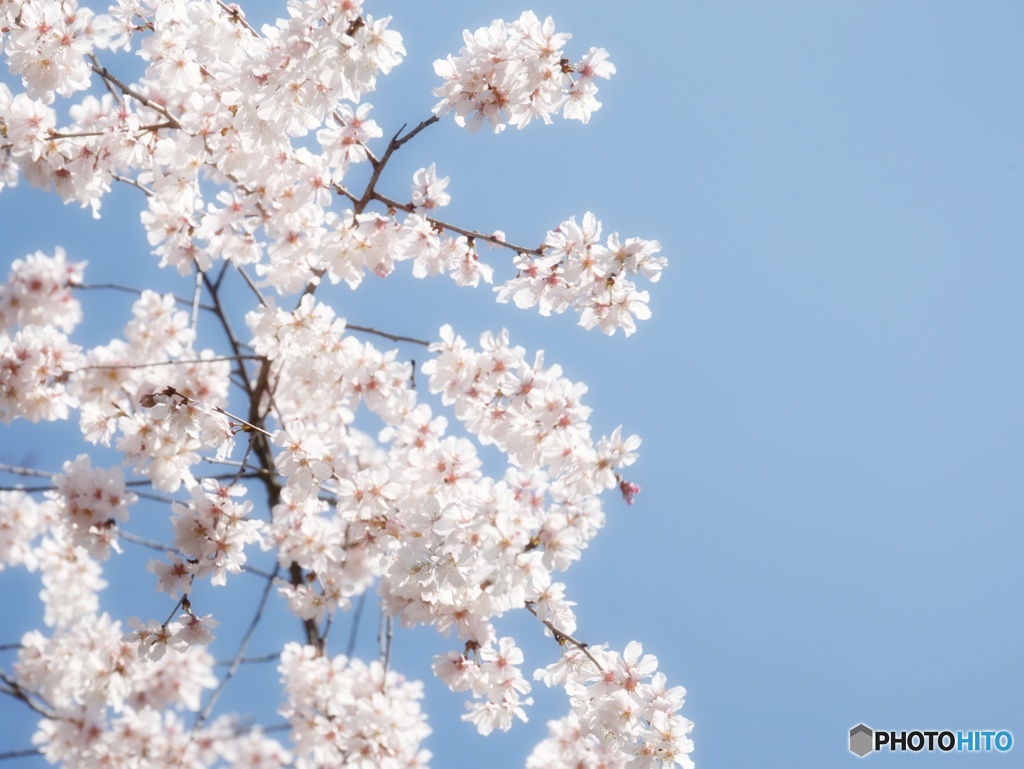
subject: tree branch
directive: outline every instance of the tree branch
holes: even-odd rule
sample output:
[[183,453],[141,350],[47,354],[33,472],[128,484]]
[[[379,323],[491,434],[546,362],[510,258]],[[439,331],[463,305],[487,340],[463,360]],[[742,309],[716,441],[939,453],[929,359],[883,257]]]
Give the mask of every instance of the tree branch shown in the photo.
[[[493,235],[459,227],[428,216],[424,218],[436,228],[448,230],[465,236],[471,240],[482,240],[494,245],[511,249],[519,253],[524,253],[539,256],[543,254],[543,247],[530,248],[514,244],[498,238]],[[412,213],[416,212],[416,207],[411,204],[403,204],[374,191],[372,195],[373,199],[385,204],[390,208]]]
[[225,688],[238,670],[249,642],[261,618],[276,577],[280,567],[276,565],[273,574],[269,575],[254,616],[247,629],[241,641],[237,652],[228,670],[216,689],[212,693],[209,699],[193,725],[193,731],[201,727],[211,713],[216,702]]
[[540,619],[538,614],[534,606],[531,602],[525,602],[525,607],[547,627],[552,633],[557,643],[563,647],[567,642],[579,649],[596,666],[598,670],[603,672],[603,668],[588,650],[589,644],[578,640],[558,628],[548,620]]
[[164,116],[169,122],[169,127],[176,129],[180,128],[180,122],[164,107],[139,93],[112,74],[104,67],[94,61],[89,65],[93,71],[106,81],[116,87],[124,94],[133,98],[140,103]]
[[351,324],[346,324],[346,329],[359,332],[372,334],[397,342],[407,342],[416,344],[427,347],[433,343],[421,339],[393,334],[368,327]]

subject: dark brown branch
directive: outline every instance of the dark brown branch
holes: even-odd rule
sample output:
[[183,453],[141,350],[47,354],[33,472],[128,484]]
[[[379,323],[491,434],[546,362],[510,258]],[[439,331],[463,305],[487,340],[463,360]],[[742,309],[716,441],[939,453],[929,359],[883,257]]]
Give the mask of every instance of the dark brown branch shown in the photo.
[[274,572],[268,578],[255,613],[241,641],[237,652],[229,668],[217,687],[211,694],[209,699],[193,725],[193,731],[199,728],[208,718],[221,694],[236,673],[244,657],[244,653],[256,628],[260,621],[270,593],[279,570],[279,566],[275,566]]
[[[524,253],[538,256],[542,255],[542,247],[530,248],[514,244],[498,238],[493,235],[465,229],[428,216],[424,217],[436,228],[447,230],[463,235],[472,240],[482,240],[496,246],[508,248],[520,253]],[[385,204],[390,208],[412,213],[416,212],[416,207],[411,204],[403,204],[374,191],[372,195],[373,199]]]
[[[163,553],[171,552],[175,552],[176,547],[144,538],[128,532],[119,531],[119,537],[125,541]],[[241,567],[242,571],[258,576],[265,579],[271,579],[274,575],[262,569],[244,563]]]
[[41,750],[37,748],[25,748],[23,749],[8,751],[0,754],[0,760],[30,756],[34,756],[41,755]]
[[400,136],[407,126],[403,125],[390,141],[384,154],[380,159],[374,158],[372,154],[368,153],[373,170],[371,177],[361,198],[355,202],[355,215],[362,213],[368,203],[374,198],[376,185],[391,156],[396,151],[430,125],[438,122],[439,118],[435,115],[423,121],[404,136]]
[[548,620],[541,620],[533,604],[527,601],[524,606],[547,627],[552,633],[556,641],[561,647],[567,643],[579,649],[596,666],[598,670],[603,672],[603,668],[588,650],[589,644],[578,640],[558,628]]
[[20,700],[27,706],[34,711],[47,718],[54,718],[55,714],[45,705],[36,703],[30,694],[23,689],[18,682],[11,678],[0,670],[0,679],[6,686],[0,688],[0,693],[6,694]]
[[134,89],[125,84],[103,67],[94,61],[90,66],[93,71],[106,81],[115,86],[124,94],[133,98],[140,103],[164,116],[168,121],[171,128],[180,128],[180,122],[164,107],[139,93]]

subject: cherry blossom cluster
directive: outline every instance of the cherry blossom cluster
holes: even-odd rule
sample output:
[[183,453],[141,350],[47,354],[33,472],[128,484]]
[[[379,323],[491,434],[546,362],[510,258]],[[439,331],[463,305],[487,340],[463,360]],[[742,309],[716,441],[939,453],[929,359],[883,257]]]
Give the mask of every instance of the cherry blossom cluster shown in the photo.
[[641,643],[632,641],[621,654],[601,646],[569,647],[559,661],[535,672],[535,678],[550,686],[564,686],[574,710],[567,718],[549,723],[550,737],[536,747],[527,764],[530,769],[560,769],[580,766],[639,767],[680,767],[693,769],[691,732],[693,724],[677,713],[684,703],[685,691],[682,687],[668,688],[665,675],[657,672],[657,657],[643,654]]
[[49,626],[64,627],[87,613],[98,611],[98,592],[106,586],[100,561],[107,558],[112,550],[117,553],[117,524],[128,519],[126,506],[136,502],[136,496],[125,489],[123,477],[118,468],[108,470],[93,468],[87,456],[65,463],[62,473],[54,477],[55,487],[41,503],[20,490],[0,491],[0,568],[20,565],[31,571],[39,570],[43,588],[39,594],[44,606],[44,622]]
[[210,615],[198,616],[192,612],[190,607],[184,599],[182,603],[188,610],[179,616],[177,621],[170,620],[160,623],[154,620],[144,623],[136,617],[129,618],[128,625],[133,629],[122,636],[122,640],[135,648],[139,658],[156,661],[164,657],[166,650],[170,649],[183,654],[195,645],[206,646],[214,640],[212,629],[218,626],[219,622]]
[[[294,612],[318,622],[345,606],[377,576],[384,605],[405,624],[428,624],[457,636],[478,653],[468,664],[483,672],[491,652],[501,657],[501,680],[447,678],[445,682],[474,694],[470,716],[481,732],[510,728],[512,717],[522,717],[529,685],[515,674],[517,655],[495,650],[493,619],[531,601],[540,617],[567,633],[576,629],[570,602],[552,575],[575,561],[605,521],[597,495],[622,483],[619,471],[633,463],[639,438],[622,438],[620,430],[594,444],[581,397],[587,388],[563,378],[559,366],[544,367],[542,354],[529,365],[524,348],[511,346],[507,333],[483,336],[479,353],[445,327],[423,371],[431,375],[430,385],[483,444],[497,444],[513,462],[501,481],[485,476],[473,442],[447,435],[447,421],[416,401],[407,370],[346,334],[345,323],[308,295],[292,313],[269,304],[249,316],[254,348],[284,370],[300,370],[303,376],[276,382],[275,397],[279,417],[288,427],[274,432],[274,443],[281,447],[276,468],[286,479],[283,502],[274,509],[269,541],[276,543],[281,564],[297,563],[316,575],[315,584],[280,584]],[[371,453],[350,427],[362,402],[388,425],[379,437],[390,444],[388,452]],[[329,492],[336,498],[334,516],[314,492]]]
[[595,98],[597,90],[596,78],[608,79],[616,71],[603,49],[591,48],[583,58],[574,64],[564,56],[563,47],[572,35],[557,32],[550,16],[542,23],[532,11],[526,11],[514,22],[494,21],[491,25],[463,35],[464,45],[458,56],[436,61],[433,69],[446,82],[433,93],[442,99],[434,109],[438,113],[455,110],[457,124],[476,131],[487,121],[497,134],[509,124],[521,129],[537,118],[550,125],[552,115],[561,110],[564,118],[588,122],[591,114],[602,106]]
[[217,685],[211,654],[197,646],[164,658],[139,656],[130,634],[123,634],[120,624],[105,614],[80,614],[75,621],[47,637],[34,630],[24,635],[11,679],[21,692],[30,692],[45,704],[47,715],[41,720],[33,739],[48,762],[74,769],[96,767],[155,769],[177,766],[285,767],[292,757],[277,741],[269,739],[257,729],[242,728],[230,717],[220,718],[199,730],[189,728],[179,711],[200,711],[202,692]]
[[70,409],[78,405],[78,400],[67,386],[68,376],[82,363],[81,348],[70,342],[67,335],[81,319],[81,306],[71,295],[69,288],[81,281],[83,263],[68,264],[63,249],[57,249],[53,258],[40,252],[12,262],[6,284],[0,286],[0,421],[7,423],[16,418],[24,418],[34,422],[67,419]]
[[522,253],[516,258],[517,276],[496,289],[499,302],[513,302],[520,308],[538,306],[541,314],[561,313],[571,307],[580,314],[579,324],[588,329],[596,327],[610,336],[620,327],[628,337],[636,330],[635,319],[650,319],[648,291],[638,291],[630,276],[641,274],[653,283],[659,281],[666,259],[653,256],[661,250],[659,242],[630,237],[623,244],[617,232],[610,235],[605,245],[600,242],[602,225],[591,212],[586,212],[580,225],[574,217],[548,233],[540,256]]
[[[563,52],[571,36],[530,12],[465,34],[460,54],[434,63],[442,83],[433,115],[387,142],[365,99],[406,54],[401,36],[357,1],[289,0],[283,17],[256,30],[239,7],[216,0],[113,0],[102,14],[71,0],[0,0],[0,46],[16,89],[0,81],[0,190],[22,179],[100,214],[103,197],[118,183],[142,201],[141,224],[160,265],[190,276],[187,296],[138,290],[120,337],[84,348],[70,341],[83,317],[78,292],[97,290],[61,249],[14,260],[0,292],[0,422],[76,419],[85,442],[114,449],[135,480],[82,454],[52,472],[2,466],[1,472],[46,477],[49,485],[0,489],[0,565],[38,572],[46,628],[25,633],[3,688],[43,716],[33,740],[47,761],[76,769],[194,767],[408,767],[428,764],[421,686],[390,670],[389,647],[371,664],[330,652],[328,634],[338,614],[375,589],[385,624],[426,625],[453,639],[453,650],[434,659],[437,678],[469,698],[463,718],[484,735],[526,720],[533,693],[516,639],[497,633],[497,619],[525,608],[563,656],[533,678],[565,688],[574,709],[528,759],[530,767],[690,765],[690,723],[677,714],[683,699],[634,641],[621,654],[577,641],[575,607],[558,575],[577,561],[606,520],[601,495],[616,488],[630,505],[640,488],[624,476],[641,442],[628,433],[594,437],[583,385],[500,333],[484,333],[475,348],[447,325],[432,344],[348,324],[328,302],[326,285],[388,278],[404,261],[417,279],[441,274],[469,288],[498,280],[497,300],[549,314],[574,310],[585,328],[629,335],[651,313],[636,276],[657,282],[665,263],[657,241],[603,235],[593,213],[561,223],[535,249],[440,220],[451,182],[432,164],[418,168],[400,201],[382,193],[389,158],[446,112],[470,130],[551,122],[556,114],[586,123],[597,108],[597,81],[615,73],[603,49],[592,48],[575,62]],[[253,630],[276,586],[306,638],[282,650],[279,669],[292,750],[234,716],[210,717],[221,688],[241,664],[248,633],[227,674],[218,679],[207,647],[220,620],[192,608],[196,579],[220,588],[244,568],[267,580]],[[105,565],[132,542],[164,551],[147,566],[168,607],[122,623],[99,611]],[[162,543],[131,535],[128,510],[140,497],[151,497],[169,519]],[[405,353],[368,343],[366,332],[430,348],[418,371]],[[247,564],[255,543],[277,557],[272,575]],[[129,84],[114,71],[129,53],[142,61],[139,78]],[[481,241],[515,258],[510,265],[488,264],[477,250]],[[250,337],[235,336],[243,313]],[[255,301],[242,309],[235,288]]]
[[149,417],[156,422],[165,421],[172,435],[182,442],[198,441],[205,449],[215,448],[217,458],[229,456],[234,446],[235,425],[224,412],[187,396],[169,386],[160,392],[143,395],[140,402],[143,407],[149,410]]
[[173,557],[170,565],[152,561],[149,569],[158,575],[158,589],[174,595],[187,593],[193,578],[209,576],[212,585],[226,585],[226,573],[239,573],[246,562],[245,546],[260,541],[260,532],[265,523],[247,517],[252,508],[252,501],[237,502],[231,499],[246,492],[240,485],[224,486],[211,478],[193,488],[188,504],[173,503],[171,507],[175,548],[188,562]]
[[72,331],[82,320],[82,307],[71,291],[72,287],[82,284],[85,262],[68,263],[64,249],[57,247],[52,257],[40,252],[15,260],[11,264],[6,284],[0,286],[0,328],[34,325],[51,325],[67,333]]
[[280,712],[291,722],[296,768],[303,769],[331,766],[344,766],[356,769],[400,769],[427,765],[431,754],[419,745],[431,733],[419,704],[423,696],[421,683],[408,681],[376,661],[369,664],[340,655],[332,658],[321,654],[313,647],[288,642],[282,651],[280,668],[285,688],[285,702]]
[[[523,677],[519,668],[525,657],[511,636],[499,639],[496,647],[492,644],[482,647],[469,644],[465,653],[452,652],[435,658],[434,667],[435,674],[454,691],[472,690],[478,701],[467,704],[468,711],[462,719],[476,724],[479,734],[488,735],[496,728],[506,732],[511,728],[514,717],[526,722],[527,718],[524,707],[533,703],[532,698],[523,696],[531,692],[531,685]],[[471,651],[476,659],[469,659]]]
[[[325,276],[357,286],[367,272],[387,277],[397,262],[412,260],[416,277],[447,273],[460,285],[473,286],[493,280],[493,267],[480,261],[474,238],[461,231],[446,235],[444,226],[424,214],[448,203],[447,178],[437,178],[434,165],[416,172],[406,217],[371,211],[344,187],[350,165],[376,160],[367,143],[383,135],[365,103],[356,108],[348,103],[375,89],[376,73],[388,73],[405,55],[400,36],[352,2],[328,9],[313,0],[291,0],[290,17],[257,33],[236,10],[229,12],[213,1],[164,0],[149,5],[121,2],[99,17],[69,4],[30,3],[41,11],[17,15],[8,3],[9,46],[28,92],[14,95],[0,84],[0,127],[7,136],[5,176],[17,169],[35,186],[54,187],[63,198],[92,208],[95,216],[114,179],[131,178],[148,193],[142,220],[157,257],[182,272],[210,269],[217,258],[255,267],[264,282],[287,295]],[[570,35],[555,32],[553,23],[526,12],[515,22],[497,21],[471,35],[459,57],[435,65],[446,80],[438,110],[455,109],[457,122],[474,126],[485,118],[499,130],[508,122],[521,127],[537,116],[549,123],[554,111],[585,121],[596,107],[596,81],[615,72],[602,49],[593,49],[574,65],[561,52]],[[502,301],[559,312],[572,305],[582,314],[581,325],[611,333],[620,325],[631,334],[635,318],[648,317],[647,297],[624,276],[639,269],[650,277],[660,269],[656,242],[610,238],[608,248],[579,243],[591,256],[560,248],[550,232],[541,257],[519,254],[519,277],[501,288]],[[53,95],[68,96],[87,87],[94,72],[85,58],[100,49],[130,49],[134,43],[148,66],[144,79],[133,87],[123,86],[127,99],[87,94],[68,110],[73,124],[58,130]],[[209,203],[199,180],[204,171],[224,186]],[[321,153],[291,142],[315,129]],[[337,194],[356,205],[339,213],[330,207]]]
[[174,491],[183,484],[191,488],[196,482],[190,468],[200,461],[200,451],[209,450],[219,458],[231,453],[234,425],[220,409],[226,403],[231,363],[208,350],[195,351],[192,346],[195,334],[186,311],[178,309],[176,297],[145,290],[133,304],[131,320],[125,325],[124,338],[88,349],[68,385],[81,405],[79,420],[84,437],[91,442],[110,445],[119,433],[115,445],[135,471],[146,475],[159,490]]
[[39,561],[34,541],[44,533],[55,514],[52,504],[40,504],[32,497],[24,491],[0,491],[0,571],[9,566],[23,566],[31,571],[36,569]]

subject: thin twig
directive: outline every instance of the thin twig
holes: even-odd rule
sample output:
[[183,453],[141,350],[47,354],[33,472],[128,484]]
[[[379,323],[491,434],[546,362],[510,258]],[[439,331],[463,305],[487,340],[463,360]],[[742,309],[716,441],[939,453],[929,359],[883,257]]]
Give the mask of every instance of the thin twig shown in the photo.
[[381,646],[381,660],[383,668],[382,691],[384,690],[388,673],[392,648],[393,632],[393,618],[382,610],[380,634],[377,640]]
[[22,749],[9,751],[0,754],[0,760],[30,756],[41,755],[41,750],[37,748],[26,748]]
[[[132,533],[123,531],[119,531],[119,537],[125,541],[163,553],[171,552],[172,553],[177,552],[174,546],[141,537]],[[273,576],[270,572],[248,564],[241,564],[242,571],[258,576],[264,579],[271,579]]]
[[395,150],[399,149],[406,143],[412,139],[422,131],[435,123],[439,122],[440,118],[438,115],[432,115],[431,117],[424,120],[402,138],[397,140],[397,143],[393,140]]
[[40,477],[50,479],[54,478],[54,473],[22,467],[12,466],[4,464],[0,464],[0,472],[5,472],[11,474],[33,477]]
[[[449,230],[465,236],[471,240],[483,240],[496,246],[508,248],[517,252],[540,256],[543,252],[542,247],[530,248],[514,244],[498,238],[493,235],[463,228],[428,216],[426,220],[436,228]],[[416,212],[416,207],[411,204],[403,204],[374,191],[371,197],[391,208],[411,213]]]
[[[108,290],[115,290],[133,294],[139,296],[144,293],[142,289],[138,289],[128,286],[112,283],[92,283],[88,284],[82,283],[73,283],[70,287],[75,289]],[[181,304],[189,305],[191,301],[182,297],[174,296],[175,301]],[[208,306],[203,309],[213,309]]]
[[266,583],[254,616],[241,641],[237,653],[228,670],[218,686],[211,695],[204,708],[193,725],[193,731],[199,728],[208,718],[216,702],[225,688],[238,670],[249,642],[261,618],[276,576],[279,570],[279,566],[275,566],[275,570]]
[[535,607],[530,602],[526,602],[525,607],[547,627],[552,633],[557,643],[562,646],[568,643],[576,647],[595,664],[598,670],[603,672],[603,668],[588,650],[588,644],[578,640],[558,628],[548,620],[540,619]]
[[169,122],[171,128],[180,128],[180,123],[167,109],[141,94],[126,84],[125,84],[103,67],[94,61],[90,65],[92,70],[102,78],[116,87],[124,94],[133,98],[142,104],[164,116]]
[[229,6],[222,0],[218,0],[218,4],[228,15],[233,22],[241,24],[245,28],[256,38],[260,37],[259,33],[245,20],[237,6]]
[[229,361],[236,361],[240,359],[248,359],[259,360],[261,356],[251,355],[232,355],[197,359],[160,361],[143,363],[125,364],[103,364],[87,365],[66,373],[73,374],[90,370],[102,370],[135,369],[154,367],[213,363]]
[[119,531],[119,538],[129,542],[165,553],[169,551],[173,552],[175,548],[169,545],[144,538],[129,532]]
[[[238,664],[256,664],[276,661],[280,659],[280,653],[273,653],[255,657],[242,657]],[[214,664],[218,666],[225,666],[235,664],[235,659],[230,660],[217,660]]]
[[261,732],[266,733],[277,732],[290,730],[292,729],[292,725],[288,723],[284,723],[282,724],[277,724],[265,727],[261,727]]
[[262,306],[266,306],[267,303],[262,293],[248,274],[242,267],[237,267],[238,271],[257,298]]
[[205,276],[203,270],[196,269],[195,285],[192,303],[191,328],[194,339],[198,334],[198,318],[200,306],[200,301],[203,283]]
[[390,141],[384,154],[379,160],[370,155],[370,160],[373,167],[373,172],[361,198],[355,202],[355,208],[354,213],[357,215],[363,212],[370,200],[374,198],[376,186],[384,169],[391,158],[392,154],[430,125],[438,122],[439,117],[434,115],[422,122],[404,136],[400,136],[407,126],[403,125]]
[[154,194],[152,190],[142,184],[137,180],[133,179],[117,174],[111,174],[111,177],[116,181],[135,187],[144,193],[147,197],[151,197]]
[[359,627],[362,614],[366,600],[366,592],[360,594],[353,616],[351,628],[347,646],[345,652],[345,656],[351,658],[354,651]]
[[0,671],[0,679],[7,687],[0,687],[0,693],[6,694],[22,701],[32,710],[48,718],[54,718],[55,714],[50,710],[48,706],[38,704],[33,700],[31,695],[22,688],[18,682],[8,676],[5,672]]
[[345,329],[359,332],[372,334],[397,342],[407,342],[429,347],[432,343],[426,340],[405,336],[393,334],[368,327],[350,324],[346,324]]

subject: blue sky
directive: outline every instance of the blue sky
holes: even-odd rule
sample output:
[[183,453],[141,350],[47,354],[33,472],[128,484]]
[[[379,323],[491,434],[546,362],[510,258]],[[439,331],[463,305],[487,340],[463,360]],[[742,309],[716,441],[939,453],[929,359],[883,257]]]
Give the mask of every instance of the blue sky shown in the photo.
[[[447,321],[468,338],[504,325],[528,349],[542,348],[574,378],[585,381],[598,432],[621,425],[645,438],[633,478],[644,490],[632,509],[609,497],[609,525],[565,579],[578,609],[580,639],[620,647],[637,638],[674,683],[686,686],[698,767],[837,766],[858,761],[846,751],[846,731],[860,721],[881,729],[1008,729],[1024,741],[1021,586],[1024,582],[1024,414],[1020,346],[1024,186],[1023,5],[1013,2],[547,2],[542,5],[450,1],[435,3],[366,2],[373,15],[393,14],[410,56],[369,101],[386,135],[430,113],[433,59],[458,49],[461,31],[531,8],[574,35],[569,51],[606,47],[619,72],[599,93],[604,106],[590,122],[471,136],[444,120],[398,152],[382,183],[386,194],[406,195],[412,171],[431,162],[452,179],[446,219],[483,230],[503,228],[513,242],[535,242],[565,218],[593,209],[608,230],[660,240],[670,265],[651,293],[652,318],[630,340],[583,331],[570,316],[547,318],[493,303],[492,295],[402,275],[333,295],[340,315],[397,333],[428,337]],[[89,259],[88,280],[154,276],[132,190],[118,190],[95,228],[85,213],[25,187],[0,196],[0,261],[63,244],[73,259]],[[427,680],[435,766],[518,767],[565,701],[540,692],[530,723],[486,740],[458,720],[463,701]],[[39,467],[59,468],[60,428],[0,427],[0,462],[32,450]],[[0,644],[12,641],[34,621],[36,577],[9,570],[0,575],[6,611]],[[395,667],[425,679],[430,655],[450,648],[444,640],[419,630],[397,636]],[[273,713],[277,676],[269,666],[240,681],[225,706]],[[128,300],[91,295],[85,308],[97,343],[117,333],[127,318]],[[127,568],[103,599],[111,613],[143,614],[161,598],[131,581]],[[529,667],[550,663],[558,649],[526,620],[507,623],[527,649]],[[15,706],[0,702],[7,723],[0,751],[28,745],[28,727]],[[938,756],[869,756],[885,766],[935,765]],[[957,767],[1009,766],[1011,755],[960,756]],[[373,655],[376,613],[368,606],[359,648]],[[179,285],[177,275],[159,274],[162,291]],[[490,252],[500,275],[510,271],[503,254]]]

